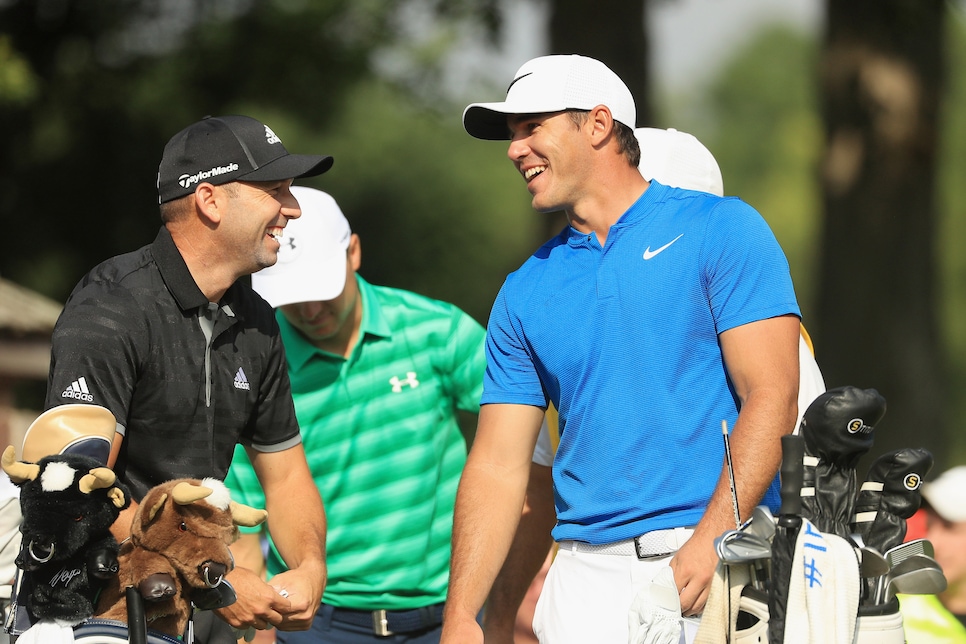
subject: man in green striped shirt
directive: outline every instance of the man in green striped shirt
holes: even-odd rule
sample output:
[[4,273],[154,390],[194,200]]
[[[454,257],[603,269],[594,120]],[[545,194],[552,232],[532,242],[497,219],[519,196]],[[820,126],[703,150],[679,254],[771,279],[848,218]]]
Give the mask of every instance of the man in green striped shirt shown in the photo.
[[[303,214],[286,227],[277,264],[253,275],[253,288],[276,307],[306,458],[326,506],[328,584],[310,632],[277,633],[279,644],[327,642],[385,642],[387,633],[398,635],[393,641],[439,642],[442,605],[447,591],[453,505],[467,449],[458,424],[458,410],[478,412],[485,366],[483,327],[455,306],[406,291],[371,285],[355,273],[361,264],[361,244],[331,196],[310,188],[292,187]],[[236,500],[261,508],[262,492],[243,450],[237,450],[226,482]],[[261,563],[258,535],[247,534],[234,546],[240,565],[257,568]],[[286,570],[269,537],[267,576]]]

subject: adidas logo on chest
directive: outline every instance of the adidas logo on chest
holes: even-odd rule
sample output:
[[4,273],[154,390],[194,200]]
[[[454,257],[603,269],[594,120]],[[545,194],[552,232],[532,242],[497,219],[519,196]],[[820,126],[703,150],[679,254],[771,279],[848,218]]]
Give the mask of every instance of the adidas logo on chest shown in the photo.
[[235,375],[233,384],[235,388],[245,390],[247,391],[251,389],[250,384],[242,368],[240,366]]

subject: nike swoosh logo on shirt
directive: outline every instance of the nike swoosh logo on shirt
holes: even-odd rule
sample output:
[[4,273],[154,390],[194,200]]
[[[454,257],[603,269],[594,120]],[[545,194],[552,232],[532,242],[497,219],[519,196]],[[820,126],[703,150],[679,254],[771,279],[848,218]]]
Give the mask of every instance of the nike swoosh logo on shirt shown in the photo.
[[669,247],[682,237],[683,233],[677,237],[663,246],[651,252],[649,245],[645,250],[643,254],[643,259],[648,260],[654,257]]

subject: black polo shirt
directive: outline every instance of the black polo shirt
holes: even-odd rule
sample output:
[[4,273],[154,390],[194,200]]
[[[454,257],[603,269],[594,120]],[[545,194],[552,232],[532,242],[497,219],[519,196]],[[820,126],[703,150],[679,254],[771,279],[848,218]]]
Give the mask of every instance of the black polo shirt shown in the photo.
[[115,470],[137,500],[151,487],[174,477],[225,477],[237,442],[250,445],[261,451],[279,451],[300,443],[283,349],[273,309],[246,285],[236,282],[217,305],[210,305],[190,274],[167,229],[162,227],[154,242],[134,252],[115,257],[94,268],[75,287],[54,329],[46,408],[76,402],[102,405],[113,412],[124,438]]

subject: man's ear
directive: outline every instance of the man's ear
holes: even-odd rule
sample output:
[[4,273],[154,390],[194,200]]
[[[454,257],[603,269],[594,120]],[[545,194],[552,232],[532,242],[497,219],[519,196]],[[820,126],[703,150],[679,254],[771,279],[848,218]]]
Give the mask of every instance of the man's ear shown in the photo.
[[219,224],[222,217],[224,208],[222,191],[218,190],[214,185],[206,182],[202,182],[196,188],[193,196],[196,210],[205,221],[211,224]]
[[592,128],[592,137],[594,145],[601,144],[613,132],[615,125],[613,117],[609,109],[603,105],[598,105],[590,111],[587,122]]
[[353,271],[358,271],[361,265],[361,259],[362,255],[361,248],[361,241],[358,235],[352,232],[347,253],[350,266]]

